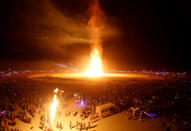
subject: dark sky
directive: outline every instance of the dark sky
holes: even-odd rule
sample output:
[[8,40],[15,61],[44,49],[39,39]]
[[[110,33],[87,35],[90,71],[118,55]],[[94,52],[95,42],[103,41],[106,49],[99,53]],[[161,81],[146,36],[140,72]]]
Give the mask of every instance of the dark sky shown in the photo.
[[[116,68],[136,69],[141,70],[145,69],[177,71],[184,71],[191,70],[189,46],[185,39],[186,37],[185,31],[187,22],[186,13],[188,8],[180,1],[172,0],[100,0],[101,7],[105,14],[106,22],[106,29],[103,35],[103,55],[104,65],[109,68],[118,67]],[[30,1],[26,0],[2,0],[1,5],[1,24],[0,37],[0,68],[4,68],[8,66],[26,68],[24,65],[38,66],[38,63],[58,63],[65,63],[72,62],[77,67],[83,66],[88,61],[90,50],[90,41],[88,36],[87,25],[89,17],[87,11],[89,7],[89,0],[34,0]]]

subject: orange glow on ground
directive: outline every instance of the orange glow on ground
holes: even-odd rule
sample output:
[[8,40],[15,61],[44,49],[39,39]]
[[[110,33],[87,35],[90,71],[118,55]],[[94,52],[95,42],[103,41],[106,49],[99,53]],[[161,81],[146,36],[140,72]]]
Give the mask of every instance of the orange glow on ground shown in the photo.
[[[91,77],[89,76],[85,73],[44,73],[46,74],[41,74],[31,75],[30,78],[46,77],[48,76],[60,78],[67,78],[76,79],[81,78],[88,79],[88,78],[95,79],[93,78],[97,79],[97,77]],[[101,79],[108,78],[149,78],[149,76],[144,74],[139,74],[123,73],[103,73],[101,77],[100,77]]]

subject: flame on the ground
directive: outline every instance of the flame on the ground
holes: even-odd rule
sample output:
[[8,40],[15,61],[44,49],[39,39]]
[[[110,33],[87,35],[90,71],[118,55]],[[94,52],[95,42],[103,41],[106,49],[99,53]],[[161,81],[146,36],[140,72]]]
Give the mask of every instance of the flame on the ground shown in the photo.
[[91,58],[90,67],[89,67],[87,75],[90,76],[102,76],[103,75],[102,66],[102,62],[100,56],[100,52],[99,54],[98,50],[95,49],[91,56]]
[[58,102],[56,94],[58,90],[57,87],[54,91],[55,94],[54,95],[53,103],[51,104],[50,109],[50,124],[52,125],[55,115],[57,106],[58,104]]

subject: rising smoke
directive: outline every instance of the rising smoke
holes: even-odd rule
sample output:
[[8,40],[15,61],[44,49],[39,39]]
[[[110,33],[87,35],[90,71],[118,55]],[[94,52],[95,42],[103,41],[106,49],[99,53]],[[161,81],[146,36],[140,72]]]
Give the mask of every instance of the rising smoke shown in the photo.
[[[80,56],[82,51],[78,51],[83,49],[84,46],[89,47],[89,44],[96,43],[91,47],[95,46],[100,49],[101,52],[102,47],[100,43],[104,40],[103,38],[109,37],[117,32],[115,29],[110,27],[109,24],[105,24],[105,18],[102,11],[96,7],[100,7],[98,1],[94,1],[92,5],[88,11],[89,0],[81,0],[77,1],[73,0],[69,1],[67,0],[63,0],[64,7],[56,0],[34,0],[32,1],[20,0],[15,1],[7,2],[6,8],[10,10],[8,14],[5,17],[6,24],[6,28],[3,29],[6,33],[5,43],[1,42],[4,45],[2,50],[6,50],[2,56],[1,54],[1,58],[6,56],[6,60],[8,55],[9,59],[20,60],[42,60],[46,59],[51,60],[63,59],[64,60]],[[98,33],[92,33],[92,28],[94,31],[98,29]],[[87,9],[89,16],[95,16],[89,18],[87,15]],[[68,3],[70,3],[68,7]],[[80,7],[76,6],[79,5]],[[6,54],[9,53],[9,55]]]

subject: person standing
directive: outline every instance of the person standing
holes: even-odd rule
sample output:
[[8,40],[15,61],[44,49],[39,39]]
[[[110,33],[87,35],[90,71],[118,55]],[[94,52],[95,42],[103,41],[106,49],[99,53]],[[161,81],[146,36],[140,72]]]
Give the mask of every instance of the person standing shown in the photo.
[[6,127],[8,127],[8,120],[6,120]]
[[[72,128],[72,122],[70,120],[70,126],[69,124],[71,130]],[[77,127],[77,124],[76,125]]]
[[90,123],[92,123],[92,115],[90,118]]
[[162,128],[166,128],[166,124],[164,120],[162,120]]
[[142,121],[142,111],[140,111],[140,116],[139,121]]
[[135,111],[133,109],[133,119],[135,116]]
[[60,121],[60,129],[63,129],[62,123]]
[[88,128],[90,128],[90,122],[88,122]]
[[85,122],[84,121],[83,126],[84,130],[86,126]]
[[88,123],[85,128],[86,128],[86,131],[88,130]]
[[170,127],[168,125],[167,130],[168,131],[170,131]]
[[59,124],[58,121],[56,127],[59,128]]

